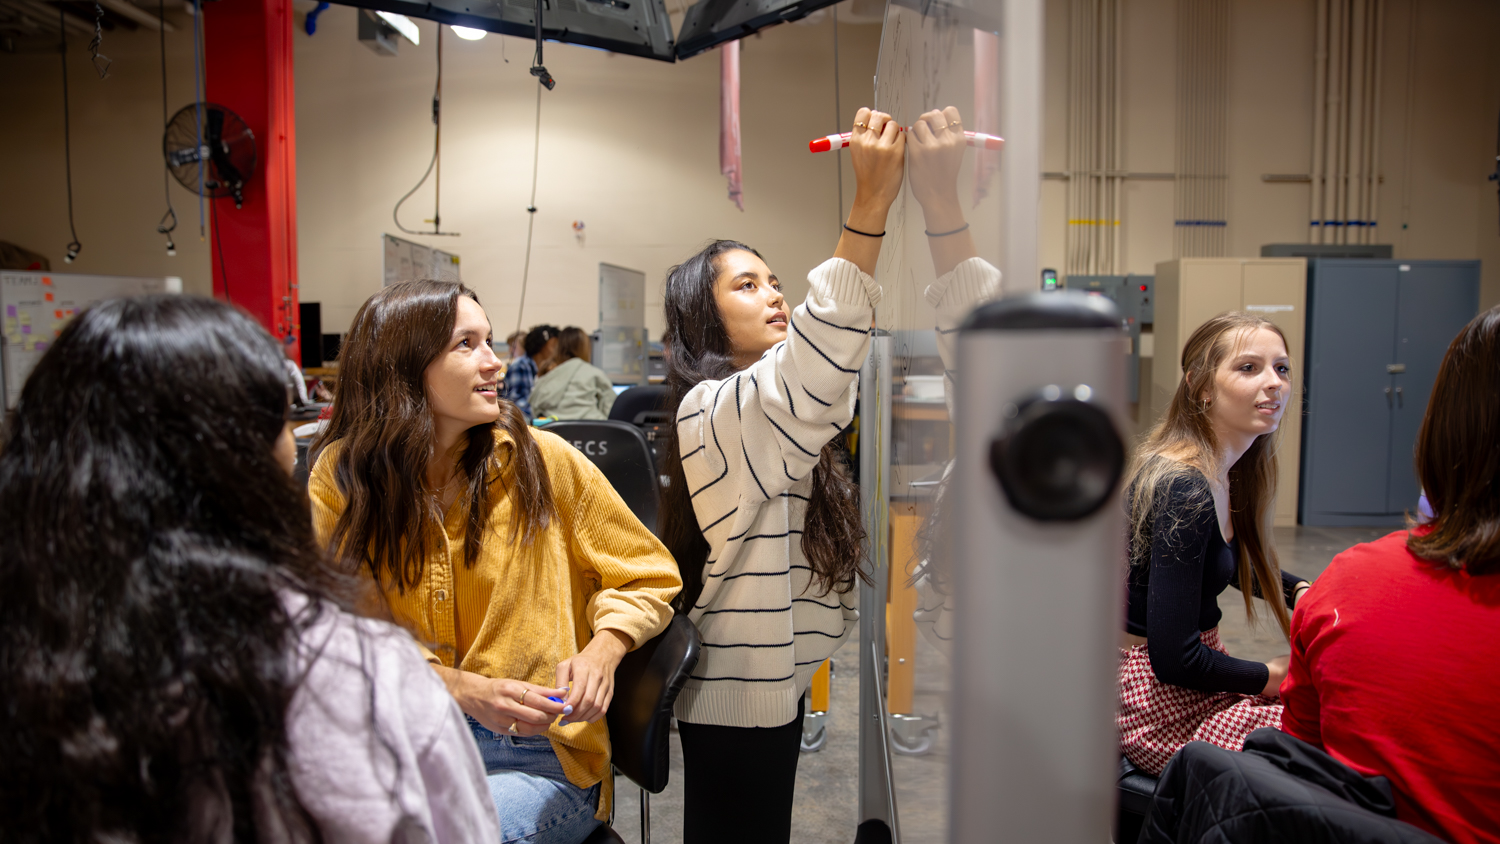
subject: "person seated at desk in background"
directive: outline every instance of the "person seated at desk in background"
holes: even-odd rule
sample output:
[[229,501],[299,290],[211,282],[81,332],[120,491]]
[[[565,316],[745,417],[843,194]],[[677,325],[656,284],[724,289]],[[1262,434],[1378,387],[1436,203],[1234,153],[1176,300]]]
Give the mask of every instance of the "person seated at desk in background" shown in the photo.
[[1366,776],[1380,775],[1390,779],[1398,818],[1458,844],[1500,841],[1500,734],[1492,711],[1500,695],[1500,427],[1500,307],[1476,316],[1453,340],[1437,374],[1415,448],[1415,469],[1433,513],[1429,521],[1352,548],[1335,557],[1298,608],[1292,626],[1290,667],[1281,692],[1285,707],[1281,729],[1324,750]]
[[639,522],[595,465],[562,438],[529,425],[520,410],[495,393],[500,362],[489,346],[490,324],[473,291],[455,282],[416,281],[391,285],[370,298],[357,312],[341,352],[340,398],[327,428],[314,443],[310,490],[317,535],[341,564],[377,583],[394,619],[431,647],[424,654],[466,714],[486,767],[492,799],[501,810],[503,840],[543,844],[578,844],[609,816],[613,794],[608,729],[603,719],[612,698],[615,669],[626,652],[660,633],[672,618],[669,602],[682,587],[676,565],[660,542]]
[[530,398],[533,416],[539,419],[545,417],[561,420],[606,420],[616,398],[612,382],[604,372],[590,363],[590,338],[580,327],[570,326],[560,332],[557,339],[557,348],[548,370],[535,381]]
[[1126,631],[1121,651],[1119,727],[1124,754],[1136,766],[1157,776],[1183,744],[1199,739],[1237,752],[1253,729],[1280,726],[1283,706],[1274,700],[1286,672],[1286,656],[1264,663],[1233,658],[1220,645],[1218,596],[1231,584],[1242,591],[1248,617],[1255,620],[1253,597],[1264,596],[1285,636],[1295,599],[1309,584],[1280,569],[1271,528],[1277,473],[1274,438],[1291,391],[1290,363],[1284,334],[1268,319],[1245,313],[1225,313],[1199,326],[1185,344],[1181,360],[1183,374],[1164,418],[1136,450],[1124,496],[1130,525]]
[[512,359],[504,373],[499,398],[514,405],[529,419],[534,415],[530,407],[529,400],[541,365],[545,364],[547,356],[555,349],[558,330],[554,326],[542,325],[531,328],[520,341],[520,355],[516,354],[515,346],[512,345]]
[[305,495],[290,476],[297,453],[286,419],[288,401],[283,346],[243,313],[212,299],[172,295],[111,300],[95,305],[70,322],[30,375],[7,427],[0,455],[0,592],[7,601],[0,623],[0,787],[7,806],[2,839],[25,841],[469,842],[498,839],[499,827],[481,762],[460,712],[405,630],[349,614],[357,584],[332,572],[316,548]]

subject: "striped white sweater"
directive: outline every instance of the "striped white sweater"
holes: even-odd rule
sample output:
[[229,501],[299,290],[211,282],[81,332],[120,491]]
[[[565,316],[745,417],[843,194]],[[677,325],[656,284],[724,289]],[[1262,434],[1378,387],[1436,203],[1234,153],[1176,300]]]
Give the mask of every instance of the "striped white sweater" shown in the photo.
[[[676,716],[685,722],[742,727],[778,727],[796,718],[799,700],[817,667],[841,645],[858,617],[854,593],[818,595],[800,545],[813,468],[822,447],[852,420],[859,369],[867,354],[873,310],[883,293],[873,279],[843,259],[831,259],[809,273],[811,289],[805,302],[792,312],[787,339],[766,352],[758,362],[728,378],[701,383],[681,401],[677,422],[683,467],[698,522],[711,549],[703,573],[704,589],[690,616],[702,634],[704,653],[676,703]],[[972,259],[940,279],[926,292],[938,310],[940,337],[975,303],[994,294],[1000,274],[982,260]]]

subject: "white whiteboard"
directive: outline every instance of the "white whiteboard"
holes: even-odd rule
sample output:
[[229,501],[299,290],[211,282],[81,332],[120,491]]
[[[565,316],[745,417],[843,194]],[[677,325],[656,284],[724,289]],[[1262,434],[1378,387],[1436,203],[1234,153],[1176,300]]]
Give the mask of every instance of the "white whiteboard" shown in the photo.
[[426,279],[456,282],[460,282],[459,256],[387,234],[382,235],[384,286],[406,281]]
[[644,383],[646,346],[645,327],[645,272],[600,262],[599,269],[599,340],[594,346],[594,364],[601,369],[617,384],[631,384]]
[[0,383],[4,389],[6,409],[14,407],[27,377],[68,321],[86,306],[104,299],[154,293],[182,293],[182,280],[177,277],[134,277],[33,272],[0,272],[0,311],[3,315],[3,342],[0,346]]

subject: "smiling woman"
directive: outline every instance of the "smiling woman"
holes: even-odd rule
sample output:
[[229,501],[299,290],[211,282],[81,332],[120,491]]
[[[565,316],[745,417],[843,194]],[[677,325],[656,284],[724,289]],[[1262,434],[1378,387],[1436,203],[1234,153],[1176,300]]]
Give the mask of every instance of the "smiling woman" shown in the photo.
[[603,720],[612,698],[615,668],[626,651],[658,634],[672,617],[668,603],[681,587],[675,564],[657,539],[635,518],[594,465],[559,437],[532,429],[517,406],[497,396],[499,362],[491,348],[491,326],[474,293],[458,283],[423,281],[391,285],[361,306],[341,352],[340,390],[329,427],[316,444],[309,488],[318,536],[350,571],[365,573],[377,584],[393,618],[426,645],[425,656],[463,710],[486,765],[491,797],[504,811],[502,839],[549,844],[577,844],[610,812],[609,736]]
[[1275,438],[1292,384],[1286,338],[1272,322],[1246,313],[1225,313],[1201,325],[1188,340],[1182,356],[1183,375],[1164,418],[1137,450],[1125,494],[1131,522],[1126,631],[1122,651],[1119,724],[1123,751],[1135,766],[1158,774],[1181,745],[1198,738],[1237,751],[1254,728],[1280,726],[1282,707],[1275,699],[1287,670],[1286,656],[1263,664],[1229,657],[1218,640],[1218,595],[1229,585],[1241,590],[1250,620],[1257,614],[1252,598],[1264,596],[1285,636],[1289,628],[1289,610],[1308,584],[1280,569],[1270,530],[1276,475]]

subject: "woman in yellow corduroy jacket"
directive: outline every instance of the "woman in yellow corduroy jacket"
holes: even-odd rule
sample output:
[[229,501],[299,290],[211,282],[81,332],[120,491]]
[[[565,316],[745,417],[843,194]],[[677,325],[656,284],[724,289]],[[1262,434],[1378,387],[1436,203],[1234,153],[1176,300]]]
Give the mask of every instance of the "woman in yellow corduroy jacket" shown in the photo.
[[547,844],[577,844],[610,814],[609,737],[603,718],[612,697],[614,670],[625,653],[665,629],[681,582],[676,565],[661,543],[636,519],[596,467],[559,437],[529,427],[522,412],[497,396],[500,363],[492,351],[490,324],[474,293],[460,284],[424,281],[389,286],[362,305],[342,346],[338,392],[329,426],[315,443],[310,486],[315,528],[339,561],[373,578],[395,621],[411,631],[469,719],[503,823],[502,840]]

